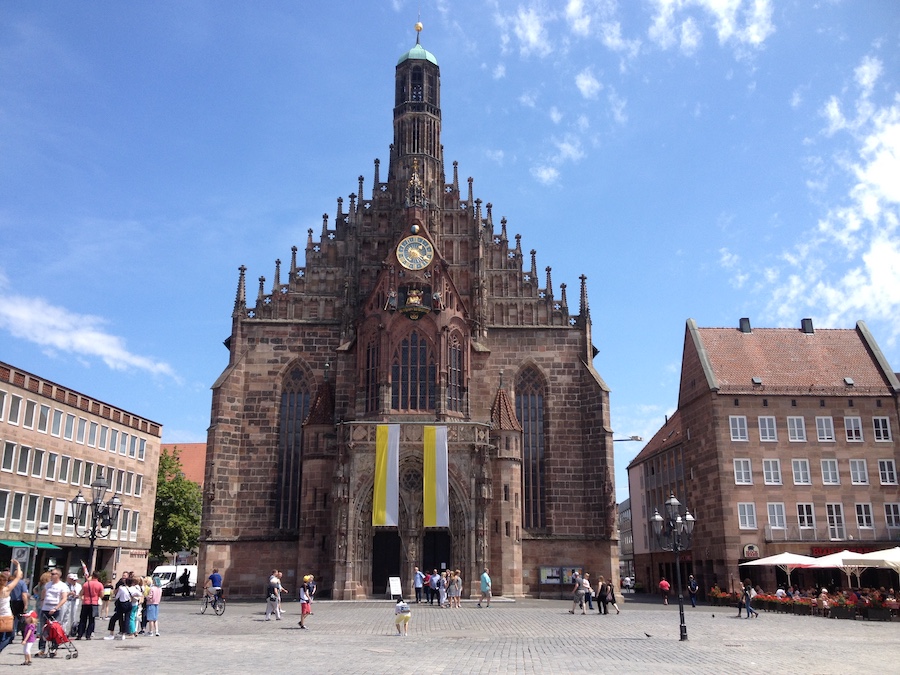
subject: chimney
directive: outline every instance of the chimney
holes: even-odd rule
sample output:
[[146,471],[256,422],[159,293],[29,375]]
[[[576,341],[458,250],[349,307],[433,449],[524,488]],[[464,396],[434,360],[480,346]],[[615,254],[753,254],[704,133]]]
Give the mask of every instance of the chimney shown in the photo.
[[749,318],[741,318],[739,324],[739,328],[740,332],[748,334],[752,332]]
[[814,332],[813,322],[811,318],[805,318],[801,320],[801,332],[808,334],[813,334]]

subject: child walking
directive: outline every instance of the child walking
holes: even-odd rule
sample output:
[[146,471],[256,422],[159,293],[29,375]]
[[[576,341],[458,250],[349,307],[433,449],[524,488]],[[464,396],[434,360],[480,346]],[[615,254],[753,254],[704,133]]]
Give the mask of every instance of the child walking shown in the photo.
[[23,638],[22,642],[23,648],[23,652],[25,660],[22,665],[32,666],[31,650],[33,645],[36,640],[36,636],[37,628],[36,629],[37,620],[33,613],[25,617],[25,627],[23,633]]

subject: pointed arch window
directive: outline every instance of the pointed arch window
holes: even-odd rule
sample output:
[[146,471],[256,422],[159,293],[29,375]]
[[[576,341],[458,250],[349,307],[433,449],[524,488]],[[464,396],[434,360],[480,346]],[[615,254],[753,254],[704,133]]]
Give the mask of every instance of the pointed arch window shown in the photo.
[[410,100],[416,102],[421,102],[423,99],[423,70],[417,67],[412,69],[411,74],[411,95]]
[[523,506],[523,524],[526,529],[538,529],[546,527],[546,490],[544,481],[545,469],[545,389],[543,381],[538,372],[533,368],[528,368],[519,375],[516,382],[516,414],[523,428],[523,463],[522,468],[524,501]]
[[403,339],[394,353],[391,366],[392,408],[396,410],[433,410],[435,406],[435,359],[427,340],[414,330],[408,337]]
[[447,410],[454,412],[462,412],[464,403],[464,378],[463,347],[458,333],[453,333],[450,337],[448,353],[448,375]]
[[312,391],[300,368],[294,368],[286,376],[283,383],[280,409],[278,467],[276,493],[276,528],[284,530],[297,530],[299,526],[299,513],[303,441],[302,424],[308,414],[312,396]]
[[365,390],[366,412],[377,412],[379,408],[378,401],[379,397],[378,388],[379,351],[377,340],[373,338],[368,344],[366,351],[365,378]]

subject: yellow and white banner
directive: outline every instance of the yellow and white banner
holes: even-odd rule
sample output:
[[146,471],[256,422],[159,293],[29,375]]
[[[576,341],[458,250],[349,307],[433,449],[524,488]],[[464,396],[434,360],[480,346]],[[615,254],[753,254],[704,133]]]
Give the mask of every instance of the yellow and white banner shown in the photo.
[[376,433],[376,447],[372,517],[372,526],[398,526],[399,522],[399,439],[400,425],[378,425]]
[[424,474],[423,481],[424,503],[424,527],[449,527],[449,503],[447,427],[424,426]]

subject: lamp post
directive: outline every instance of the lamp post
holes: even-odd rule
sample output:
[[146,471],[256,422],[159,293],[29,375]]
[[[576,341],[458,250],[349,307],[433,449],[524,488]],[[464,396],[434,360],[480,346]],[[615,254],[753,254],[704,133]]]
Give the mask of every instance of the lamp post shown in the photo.
[[695,519],[685,507],[682,515],[681,509],[682,505],[673,493],[665,503],[666,518],[662,517],[656,508],[651,520],[653,530],[661,549],[675,553],[676,579],[678,591],[680,626],[680,640],[685,642],[688,638],[684,615],[683,593],[680,566],[680,552],[689,548]]
[[94,572],[94,563],[95,541],[99,538],[106,538],[117,523],[119,513],[122,506],[121,501],[116,494],[107,502],[102,501],[110,486],[101,472],[91,484],[91,502],[86,501],[81,491],[70,501],[71,513],[71,521],[74,526],[76,536],[89,539],[90,543],[88,561],[90,567],[89,572]]
[[644,441],[642,437],[638,435],[634,435],[624,438],[614,438],[612,442],[623,442],[634,441],[639,442]]
[[29,591],[34,587],[34,582],[38,551],[38,547],[37,545],[39,532],[49,532],[49,525],[38,525],[35,532],[30,558],[30,572],[28,576],[30,580]]

